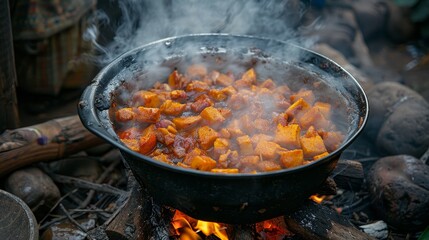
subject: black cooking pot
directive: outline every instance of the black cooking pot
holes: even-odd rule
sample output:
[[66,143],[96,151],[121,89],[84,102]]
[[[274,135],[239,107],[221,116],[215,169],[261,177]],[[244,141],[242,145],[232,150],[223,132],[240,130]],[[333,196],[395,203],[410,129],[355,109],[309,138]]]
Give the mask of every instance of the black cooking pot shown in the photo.
[[[102,69],[82,95],[79,105],[79,115],[85,127],[98,136],[119,148],[125,160],[138,180],[149,192],[158,203],[178,209],[196,219],[236,224],[253,223],[285,214],[292,211],[317,190],[335,167],[340,154],[357,136],[365,125],[368,114],[368,105],[366,95],[356,80],[348,73],[334,62],[316,53],[285,42],[248,36],[235,36],[223,34],[198,34],[164,39],[135,49],[124,54]],[[165,79],[174,68],[180,68],[191,62],[205,62],[220,69],[233,70],[255,67],[261,79],[268,77],[284,81],[292,88],[319,86],[316,92],[319,98],[334,103],[335,116],[345,118],[345,122],[337,124],[345,131],[346,139],[339,148],[324,158],[304,166],[272,172],[253,174],[219,174],[172,166],[140,154],[131,150],[121,143],[112,126],[109,110],[113,102],[120,102],[120,96],[128,96],[123,92],[117,93],[123,86],[138,85],[139,88],[152,86],[151,79]]]

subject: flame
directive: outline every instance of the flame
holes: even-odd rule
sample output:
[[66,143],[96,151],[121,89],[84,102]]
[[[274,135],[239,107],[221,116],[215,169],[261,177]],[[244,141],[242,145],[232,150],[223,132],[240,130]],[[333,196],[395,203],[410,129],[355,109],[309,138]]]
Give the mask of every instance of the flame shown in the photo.
[[324,195],[314,195],[310,196],[310,199],[319,204],[323,203],[321,202],[327,197]]
[[207,222],[199,220],[198,220],[197,224],[195,228],[198,230],[200,230],[207,236],[209,236],[213,234],[222,240],[228,240],[228,237],[225,230],[219,223]]
[[175,230],[176,234],[180,236],[180,240],[199,240],[203,239],[198,235],[199,230],[206,236],[214,235],[215,236],[222,240],[228,240],[228,237],[224,227],[220,223],[208,222],[194,219],[179,211],[177,209],[172,219],[171,224]]

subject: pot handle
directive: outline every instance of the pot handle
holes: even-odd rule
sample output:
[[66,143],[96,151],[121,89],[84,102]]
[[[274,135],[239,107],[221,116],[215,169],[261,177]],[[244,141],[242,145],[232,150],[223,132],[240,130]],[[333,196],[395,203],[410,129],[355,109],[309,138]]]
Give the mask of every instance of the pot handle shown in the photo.
[[95,98],[94,96],[95,88],[93,85],[89,85],[84,91],[78,103],[78,114],[83,125],[91,132],[97,136],[117,146],[118,144],[118,139],[115,134],[110,133],[103,125],[99,118],[97,114],[95,104],[94,106]]

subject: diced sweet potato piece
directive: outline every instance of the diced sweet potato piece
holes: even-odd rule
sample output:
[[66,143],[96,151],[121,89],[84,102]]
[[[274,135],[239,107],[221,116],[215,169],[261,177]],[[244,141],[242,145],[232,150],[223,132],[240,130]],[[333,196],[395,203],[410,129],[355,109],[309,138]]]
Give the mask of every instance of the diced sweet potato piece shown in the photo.
[[202,148],[202,149],[206,150],[212,147],[215,140],[218,138],[219,134],[213,129],[207,126],[204,126],[198,129],[198,136],[200,145]]
[[221,88],[221,92],[222,92],[227,95],[230,96],[237,93],[237,91],[233,86],[229,86],[227,87],[226,87],[222,89]]
[[260,84],[259,87],[264,88],[271,89],[275,89],[276,87],[276,83],[271,79],[269,78],[267,79]]
[[312,107],[312,108],[305,112],[299,119],[300,124],[303,129],[306,129],[313,125],[316,129],[326,129],[329,127],[330,123],[325,117],[322,113],[318,107]]
[[122,142],[129,148],[133,151],[138,152],[139,152],[140,148],[139,142],[138,139],[121,139]]
[[278,143],[279,145],[288,149],[295,149],[300,148],[300,137],[301,129],[299,125],[297,124],[292,124],[284,126],[280,124],[278,124],[276,130],[274,140],[274,142]]
[[221,85],[227,87],[232,85],[230,84],[232,84],[234,80],[229,76],[225,74],[221,74],[216,78],[215,82],[216,84]]
[[312,158],[317,155],[321,154],[327,151],[322,138],[318,135],[316,136],[308,137],[304,136],[300,138],[301,142],[301,145],[304,155],[305,158]]
[[310,105],[302,98],[300,98],[295,102],[286,110],[286,114],[290,117],[293,118],[297,118],[297,119],[309,109],[310,109]]
[[152,156],[152,158],[159,161],[164,162],[168,164],[172,164],[172,162],[169,158],[167,154],[161,153],[161,154],[154,156]]
[[160,117],[161,111],[157,108],[138,107],[135,109],[136,115],[135,119],[140,122],[149,123],[154,123],[158,122]]
[[248,86],[255,84],[256,84],[256,73],[254,69],[255,68],[252,68],[248,70],[242,75],[241,81],[242,80],[248,84],[250,85]]
[[158,95],[156,93],[144,90],[141,90],[133,94],[133,102],[134,106],[142,106],[150,108],[156,108],[160,106],[162,102]]
[[273,139],[273,137],[269,135],[265,134],[256,134],[251,137],[251,141],[254,146],[256,146],[258,142],[263,141],[272,141]]
[[213,151],[217,156],[221,156],[219,155],[226,153],[229,149],[230,144],[228,139],[222,138],[218,138],[214,141],[213,146]]
[[205,82],[201,81],[191,81],[186,87],[186,91],[188,92],[192,91],[201,92],[207,91],[209,89],[209,85]]
[[242,166],[248,166],[255,165],[260,161],[260,157],[258,156],[252,155],[250,156],[246,156],[239,159],[241,160],[239,160]]
[[132,108],[124,108],[117,110],[115,113],[115,117],[118,122],[125,122],[133,120],[136,114],[133,110]]
[[186,72],[188,76],[192,78],[196,77],[203,78],[206,74],[207,76],[207,70],[206,66],[205,66],[201,64],[193,64],[188,67]]
[[210,172],[219,173],[230,174],[239,173],[239,169],[235,168],[223,168],[225,169],[219,168],[215,168],[210,170],[212,171]]
[[243,155],[249,155],[253,154],[253,146],[250,138],[248,135],[245,135],[241,136],[236,138],[238,139],[236,139],[240,149],[240,153]]
[[177,116],[182,114],[186,107],[186,104],[182,104],[178,102],[175,102],[171,100],[166,100],[160,107],[161,112],[167,115],[170,115]]
[[232,137],[236,137],[244,135],[244,133],[241,129],[240,127],[240,123],[238,119],[235,119],[231,121],[226,128]]
[[228,139],[231,138],[231,134],[229,132],[226,128],[223,128],[219,130],[219,137],[226,138]]
[[139,152],[143,154],[147,154],[149,153],[155,148],[157,141],[156,135],[153,133],[148,133],[148,134],[140,136],[139,141],[139,145],[140,147]]
[[199,156],[204,155],[204,151],[199,148],[195,148],[193,149],[189,152],[188,153],[183,160],[184,165],[185,164],[190,165],[192,160],[195,156]]
[[195,169],[205,171],[209,171],[214,168],[216,167],[216,161],[211,158],[207,156],[195,156],[191,161],[190,167]]
[[277,163],[273,161],[261,161],[257,163],[257,167],[259,171],[265,172],[281,170],[282,169],[280,165]]
[[183,90],[174,90],[170,92],[170,98],[174,100],[185,100],[187,97],[187,93]]
[[208,93],[209,96],[216,101],[224,101],[227,97],[227,95],[225,93],[218,89],[210,89]]
[[182,76],[180,76],[178,71],[176,70],[175,70],[169,75],[168,80],[168,85],[172,87],[174,90],[174,88],[178,88],[180,85],[180,77]]
[[277,151],[280,147],[277,143],[269,141],[260,141],[256,146],[254,152],[256,155],[261,156],[262,156],[264,160],[274,159],[277,155]]
[[218,159],[218,166],[221,167],[226,168],[230,166],[230,165],[234,166],[238,163],[238,159],[239,155],[237,151],[235,151],[227,150],[227,152],[223,154],[220,155]]
[[277,124],[281,124],[282,126],[286,126],[288,123],[288,115],[285,113],[281,113],[279,114],[274,116],[273,118],[273,122]]
[[309,90],[300,90],[295,94],[291,95],[290,98],[291,102],[295,102],[301,98],[305,100],[308,104],[312,105],[314,103],[315,99],[315,97],[313,91]]
[[322,153],[313,157],[313,160],[317,160],[327,156],[330,154],[327,152],[323,152],[325,153]]
[[170,132],[167,128],[158,128],[157,135],[157,140],[162,143],[163,143],[168,146],[174,143],[175,137],[176,136],[175,134]]
[[201,111],[200,116],[205,120],[211,125],[214,125],[222,123],[225,119],[219,110],[213,107],[208,107]]
[[307,130],[304,135],[304,137],[314,137],[320,135],[316,129],[312,126],[310,126]]
[[304,160],[304,156],[303,151],[302,149],[293,149],[295,150],[283,151],[279,152],[280,156],[280,162],[284,168],[290,168],[302,165]]
[[316,106],[319,110],[324,116],[327,120],[330,120],[331,114],[331,105],[328,103],[320,102],[316,102],[314,105],[315,108]]
[[323,132],[321,135],[321,136],[328,151],[331,152],[339,148],[342,143],[343,143],[344,139],[344,135],[340,132]]
[[198,125],[202,119],[201,116],[197,115],[197,116],[179,117],[172,120],[174,124],[175,124],[177,129],[182,130],[188,130],[197,126],[199,126]]

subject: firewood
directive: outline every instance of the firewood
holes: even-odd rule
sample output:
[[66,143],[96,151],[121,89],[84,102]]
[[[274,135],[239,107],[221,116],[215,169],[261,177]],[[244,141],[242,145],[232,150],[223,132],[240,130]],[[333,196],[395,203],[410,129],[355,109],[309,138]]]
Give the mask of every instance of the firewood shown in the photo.
[[25,166],[39,162],[56,160],[102,143],[103,141],[85,129],[77,115],[73,116],[55,119],[39,124],[18,129],[5,131],[0,137],[0,177],[4,176],[12,171]]
[[347,219],[328,207],[310,201],[306,201],[297,211],[289,215],[285,216],[285,221],[289,230],[298,236],[304,239],[323,240],[335,240],[350,239],[348,240],[376,239],[372,237],[354,227]]
[[362,164],[360,162],[351,160],[342,160],[338,162],[336,168],[333,170],[332,175],[333,178],[338,187],[344,189],[348,189],[358,191],[361,187],[363,183],[364,177],[364,172]]

